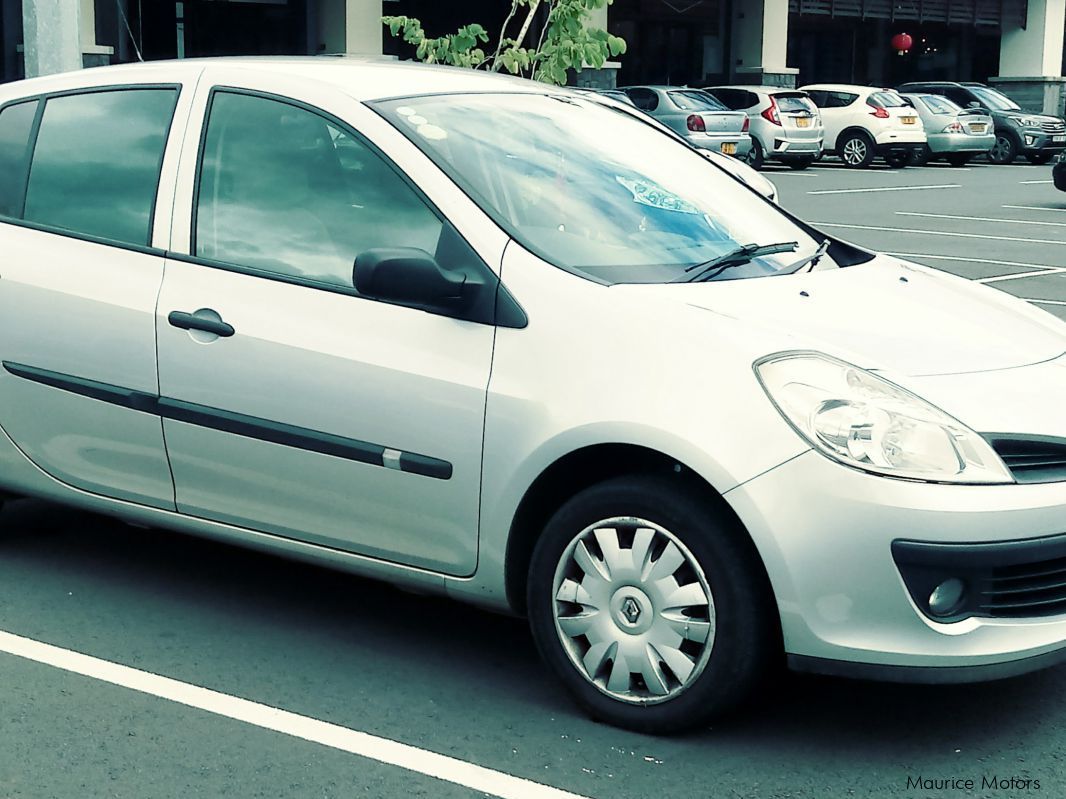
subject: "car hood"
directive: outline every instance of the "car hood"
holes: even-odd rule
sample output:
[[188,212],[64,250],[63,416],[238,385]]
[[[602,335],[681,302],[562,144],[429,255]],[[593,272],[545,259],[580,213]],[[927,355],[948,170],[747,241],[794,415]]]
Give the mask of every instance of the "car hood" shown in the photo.
[[1018,299],[967,280],[880,255],[870,262],[842,269],[833,268],[802,274],[704,283],[630,286],[624,288],[652,293],[736,320],[740,325],[739,335],[749,342],[778,349],[812,349],[832,354],[865,368],[914,377],[974,373],[1013,368],[1052,360],[1066,353],[1066,324]]

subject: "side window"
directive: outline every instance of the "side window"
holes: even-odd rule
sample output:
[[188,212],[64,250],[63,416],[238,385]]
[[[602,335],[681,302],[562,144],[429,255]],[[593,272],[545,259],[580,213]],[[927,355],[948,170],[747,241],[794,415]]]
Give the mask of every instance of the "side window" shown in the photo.
[[203,258],[352,289],[354,260],[361,253],[374,248],[414,247],[441,258],[444,224],[398,173],[362,140],[319,114],[280,100],[223,91],[216,92],[211,103],[197,191],[194,254]]
[[25,203],[24,220],[121,242],[143,246],[149,244],[151,223],[164,149],[177,98],[177,89],[121,89],[55,97],[47,99],[33,155]]
[[716,89],[712,90],[706,89],[705,91],[713,96],[727,108],[731,110],[736,110],[747,107],[744,103],[746,92],[743,92],[731,89]]
[[658,95],[653,90],[638,88],[634,88],[625,90],[637,108],[643,111],[653,111],[658,107],[659,101]]
[[0,113],[0,216],[16,217],[20,216],[24,192],[29,153],[29,141],[38,105],[37,100],[8,106]]
[[834,108],[841,108],[849,106],[857,99],[858,95],[853,93],[843,92],[828,92],[827,107]]
[[823,108],[827,107],[828,97],[828,92],[824,90],[809,90],[807,93],[813,103],[819,108]]
[[963,88],[949,87],[943,93],[946,97],[954,102],[958,105],[965,108],[968,104],[976,99],[976,98]]

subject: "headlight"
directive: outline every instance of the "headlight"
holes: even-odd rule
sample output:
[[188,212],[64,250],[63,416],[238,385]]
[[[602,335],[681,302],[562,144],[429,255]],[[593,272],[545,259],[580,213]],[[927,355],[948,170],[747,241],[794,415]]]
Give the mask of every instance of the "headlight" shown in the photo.
[[957,420],[908,391],[868,371],[817,352],[785,352],[766,357],[755,364],[756,375],[773,403],[795,430],[823,454],[843,464],[877,474],[935,482],[970,483],[1013,483],[1010,473],[986,441]]
[[1024,116],[1020,117],[1009,117],[1017,124],[1023,127],[1041,127],[1041,122],[1040,118],[1032,116]]

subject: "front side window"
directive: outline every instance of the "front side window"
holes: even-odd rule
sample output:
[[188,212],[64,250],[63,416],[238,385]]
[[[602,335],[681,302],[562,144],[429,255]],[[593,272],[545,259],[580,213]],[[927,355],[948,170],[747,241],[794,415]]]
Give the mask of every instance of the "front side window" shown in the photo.
[[29,155],[29,145],[32,128],[38,105],[37,101],[31,101],[8,106],[0,113],[0,216],[15,217],[20,215]]
[[375,108],[432,159],[519,243],[553,264],[605,282],[664,282],[684,278],[686,269],[734,250],[738,245],[796,242],[796,251],[765,256],[722,272],[715,279],[762,276],[780,271],[816,250],[818,242],[761,197],[728,176],[691,148],[635,116],[568,95],[510,94],[474,94],[418,97],[374,103]]
[[982,105],[992,110],[1007,111],[1016,110],[1020,110],[1020,106],[1005,95],[998,91],[987,87],[968,87],[970,91]]
[[325,284],[353,287],[353,261],[365,250],[387,247],[413,247],[435,254],[444,224],[387,162],[358,137],[318,113],[273,98],[218,91],[212,100],[198,186],[194,254],[200,257]]
[[165,145],[178,94],[175,88],[158,89],[123,89],[54,97],[47,99],[33,155],[25,202],[24,220],[128,244],[144,246],[150,242],[150,227]]

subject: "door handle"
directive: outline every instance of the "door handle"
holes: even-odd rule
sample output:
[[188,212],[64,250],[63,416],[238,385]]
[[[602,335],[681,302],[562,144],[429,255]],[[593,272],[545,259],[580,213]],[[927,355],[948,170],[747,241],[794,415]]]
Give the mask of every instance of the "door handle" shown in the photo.
[[211,333],[221,337],[229,337],[234,335],[235,331],[234,327],[223,321],[186,312],[172,311],[168,316],[169,324],[180,329],[191,330],[197,330]]

